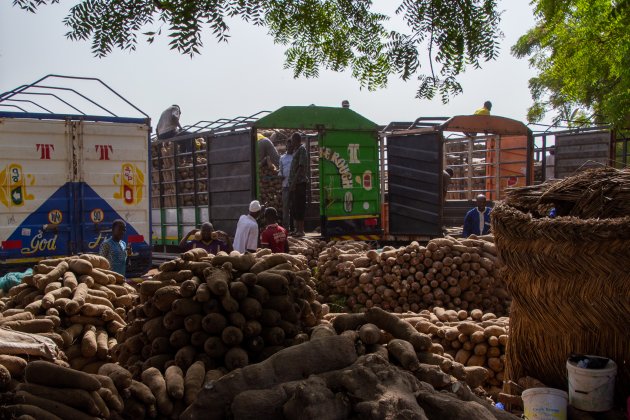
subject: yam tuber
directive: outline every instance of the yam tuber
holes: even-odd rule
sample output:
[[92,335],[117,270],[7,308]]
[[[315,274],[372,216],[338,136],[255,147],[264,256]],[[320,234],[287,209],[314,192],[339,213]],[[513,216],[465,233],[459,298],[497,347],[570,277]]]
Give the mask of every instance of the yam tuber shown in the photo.
[[150,368],[142,372],[141,378],[143,383],[148,386],[155,397],[157,407],[163,415],[168,416],[173,412],[173,404],[168,396],[165,380],[159,370],[155,368]]
[[167,368],[164,376],[165,376],[166,385],[168,394],[173,398],[177,400],[182,399],[184,395],[184,376],[182,370],[177,366],[174,365]]
[[184,401],[187,406],[191,404],[195,401],[200,390],[203,384],[205,376],[205,366],[203,362],[195,362],[190,366],[186,372],[184,383],[185,392],[184,397]]
[[73,369],[62,367],[50,362],[36,360],[28,363],[24,371],[24,376],[28,382],[49,386],[68,388],[77,388],[89,391],[96,391],[101,387],[100,383],[97,379],[90,375]]

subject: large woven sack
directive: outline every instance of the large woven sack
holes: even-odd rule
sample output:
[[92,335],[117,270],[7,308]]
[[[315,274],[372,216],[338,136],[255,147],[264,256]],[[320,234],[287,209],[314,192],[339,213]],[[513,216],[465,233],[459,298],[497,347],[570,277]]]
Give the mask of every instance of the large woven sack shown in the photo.
[[492,225],[499,257],[504,263],[503,276],[513,300],[510,312],[510,331],[506,364],[506,381],[514,381],[525,376],[535,377],[547,385],[567,390],[566,360],[572,353],[598,355],[612,358],[618,365],[616,392],[618,400],[630,393],[630,216],[605,219],[583,219],[575,217],[535,218],[522,205],[520,209],[501,202],[492,212]]

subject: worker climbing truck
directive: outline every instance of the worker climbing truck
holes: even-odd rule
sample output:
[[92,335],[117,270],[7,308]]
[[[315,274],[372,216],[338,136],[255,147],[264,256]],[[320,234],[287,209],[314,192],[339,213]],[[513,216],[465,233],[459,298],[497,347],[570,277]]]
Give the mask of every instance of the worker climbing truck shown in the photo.
[[[124,240],[131,246],[132,255],[129,259],[127,274],[131,276],[141,274],[147,270],[151,261],[149,176],[148,172],[150,120],[146,115],[98,79],[77,78],[49,75],[31,84],[0,94],[0,211],[0,271],[13,271],[26,267],[42,259],[85,253],[97,253],[103,241],[110,236],[113,220],[123,219],[127,224]],[[81,92],[88,85],[91,92],[99,88],[109,94],[108,105],[114,100],[138,113],[139,117],[121,117]]]

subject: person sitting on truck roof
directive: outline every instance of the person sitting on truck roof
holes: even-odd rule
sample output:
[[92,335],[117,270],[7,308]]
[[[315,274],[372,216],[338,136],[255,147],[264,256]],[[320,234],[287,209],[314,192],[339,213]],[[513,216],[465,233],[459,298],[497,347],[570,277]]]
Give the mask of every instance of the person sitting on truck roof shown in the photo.
[[[482,108],[477,109],[474,113],[473,115],[490,115],[490,112],[492,107],[492,103],[489,101],[485,101]],[[465,135],[469,137],[476,137],[478,133],[474,132],[464,132]],[[487,131],[485,134],[487,135]]]
[[266,227],[261,234],[260,241],[261,247],[270,249],[274,253],[278,253],[289,252],[288,241],[288,235],[287,230],[280,226],[277,221],[278,217],[277,210],[271,206],[265,209],[264,215]]
[[276,148],[269,138],[259,133],[257,136],[257,142],[258,158],[261,165],[268,164],[270,163],[278,167],[280,157],[278,152]]
[[105,240],[101,245],[98,253],[109,261],[111,270],[125,276],[127,259],[131,252],[131,248],[122,240],[126,231],[126,224],[122,219],[117,219],[112,222],[112,232],[111,237]]
[[[201,229],[193,229],[183,238],[179,245],[182,250],[189,250],[195,248],[203,248],[210,254],[216,255],[218,252],[223,251],[229,253],[232,249],[228,235],[222,231],[215,231],[212,224],[208,222],[202,224]],[[193,240],[189,242],[189,238],[194,235],[195,236]]]
[[159,140],[169,139],[170,138],[175,137],[182,128],[180,122],[181,110],[179,106],[174,104],[166,109],[161,115],[158,122],[156,129],[157,136]]
[[490,112],[492,107],[492,103],[489,101],[485,101],[482,108],[477,109],[474,113],[474,115],[490,115]]
[[487,200],[485,195],[479,194],[476,199],[476,207],[468,211],[464,219],[463,232],[463,237],[467,238],[471,235],[484,235],[489,233],[490,229],[490,218],[491,208],[486,207]]
[[302,143],[302,137],[300,133],[294,133],[291,138],[292,146],[294,153],[289,176],[289,189],[291,196],[292,217],[294,218],[296,226],[296,232],[294,236],[300,237],[305,235],[304,228],[304,221],[306,205],[306,193],[309,180],[308,175],[309,158],[308,153],[305,147]]
[[255,252],[258,247],[258,241],[259,231],[257,219],[261,211],[261,206],[258,200],[253,200],[249,206],[249,214],[245,215],[241,215],[238,221],[235,235],[233,243],[233,249],[241,253],[250,252]]

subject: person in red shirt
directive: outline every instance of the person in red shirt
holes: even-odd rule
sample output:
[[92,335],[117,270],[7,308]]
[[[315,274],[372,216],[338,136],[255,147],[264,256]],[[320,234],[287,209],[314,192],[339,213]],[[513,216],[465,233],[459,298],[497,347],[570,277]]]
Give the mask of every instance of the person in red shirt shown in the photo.
[[277,221],[278,216],[276,208],[270,207],[265,210],[264,214],[266,227],[262,233],[260,243],[262,247],[271,249],[273,253],[289,252],[288,243],[288,235],[287,230],[278,224]]

